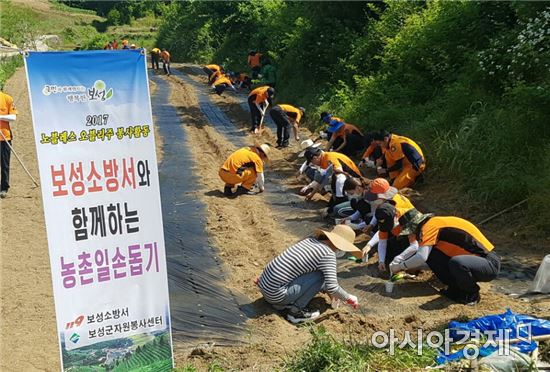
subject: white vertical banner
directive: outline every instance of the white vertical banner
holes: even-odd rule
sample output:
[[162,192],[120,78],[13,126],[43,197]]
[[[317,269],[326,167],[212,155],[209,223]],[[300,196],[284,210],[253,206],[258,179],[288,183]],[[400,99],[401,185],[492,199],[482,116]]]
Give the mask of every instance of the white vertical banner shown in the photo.
[[169,370],[173,365],[168,289],[159,182],[145,55],[143,50],[124,50],[120,51],[31,52],[25,59],[39,166],[63,370],[75,371],[92,368],[118,371],[142,368],[155,371]]

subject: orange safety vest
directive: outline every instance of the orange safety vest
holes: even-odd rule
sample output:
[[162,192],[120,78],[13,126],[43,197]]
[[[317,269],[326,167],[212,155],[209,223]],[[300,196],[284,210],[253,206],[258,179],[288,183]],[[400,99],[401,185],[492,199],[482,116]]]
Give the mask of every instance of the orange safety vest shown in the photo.
[[345,137],[355,131],[362,135],[361,131],[355,126],[351,124],[344,123],[344,125],[333,134],[334,138],[341,138]]
[[425,162],[425,158],[421,149],[414,141],[406,137],[392,134],[387,148],[383,148],[388,167],[396,163],[399,159],[404,159],[404,162],[410,163],[404,154],[401,145],[404,143],[408,144],[414,148],[418,152]]
[[432,249],[438,249],[448,257],[452,257],[460,255],[476,255],[484,257],[495,248],[493,245],[481,232],[477,227],[470,222],[464,219],[456,217],[432,217],[421,227],[420,236],[420,246],[432,246]]
[[223,84],[232,85],[232,83],[230,79],[225,75],[223,75],[218,78],[218,80],[217,78],[213,84],[215,86],[217,86]]
[[254,147],[245,147],[236,151],[229,156],[222,166],[222,170],[223,169],[231,173],[236,174],[239,169],[246,168],[254,168],[257,173],[263,173],[263,162],[260,156],[254,149]]
[[214,64],[211,64],[204,66],[210,70],[215,71],[220,71],[221,67],[218,65]]
[[296,124],[297,123],[299,123],[302,117],[302,111],[297,108],[291,105],[287,104],[279,104],[278,106],[286,113],[290,116],[295,117]]
[[260,104],[268,100],[269,97],[267,91],[270,87],[268,86],[261,86],[257,88],[256,88],[249,93],[248,97],[250,97],[254,95],[256,95],[255,103]]
[[[13,99],[10,95],[0,92],[0,115],[18,114],[14,104]],[[8,141],[12,139],[12,135],[10,127],[9,121],[5,120],[0,120],[0,130],[4,136]],[[0,137],[0,141],[4,141],[4,138]]]
[[161,52],[160,56],[164,61],[169,62],[170,62],[170,53],[168,51],[165,51]]
[[248,65],[253,68],[253,67],[260,66],[260,63],[261,53],[256,53],[255,55],[251,56],[249,54],[248,59]]
[[323,152],[321,156],[320,163],[320,167],[323,169],[327,169],[331,163],[335,169],[340,169],[350,174],[355,177],[360,177],[361,175],[360,171],[352,160],[344,154],[336,152]]

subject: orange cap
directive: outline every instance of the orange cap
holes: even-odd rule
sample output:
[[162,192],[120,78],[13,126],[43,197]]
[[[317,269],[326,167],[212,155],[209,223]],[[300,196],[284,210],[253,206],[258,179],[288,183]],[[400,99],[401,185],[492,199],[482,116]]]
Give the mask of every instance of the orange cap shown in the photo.
[[390,186],[389,182],[386,179],[382,178],[376,178],[370,183],[369,187],[369,191],[374,194],[381,194],[386,192],[389,190]]

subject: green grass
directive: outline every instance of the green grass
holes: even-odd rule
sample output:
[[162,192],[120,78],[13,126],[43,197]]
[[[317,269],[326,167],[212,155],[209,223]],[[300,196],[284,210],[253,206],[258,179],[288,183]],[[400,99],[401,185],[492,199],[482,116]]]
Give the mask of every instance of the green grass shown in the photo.
[[175,367],[174,372],[196,372],[197,370],[194,366],[190,364],[187,364],[182,367],[176,368]]
[[129,25],[109,26],[106,31],[112,41],[114,37],[118,40],[126,39],[140,47],[151,49],[155,46],[156,32],[150,30],[158,27],[159,21],[156,17],[150,15],[136,20],[132,20],[132,23]]
[[539,353],[541,360],[546,361],[544,362],[550,363],[550,341],[544,341],[539,343]]
[[50,0],[51,5],[53,9],[59,10],[65,12],[81,14],[96,15],[95,11],[89,9],[77,8],[71,7],[63,3],[61,3],[55,0]]
[[[0,23],[2,32],[2,36],[11,42],[20,46],[26,41],[34,39],[38,36],[44,34],[56,34],[60,35],[65,28],[73,28],[78,29],[90,24],[93,19],[99,19],[99,17],[62,11],[44,12],[35,10],[20,4],[14,4],[7,0],[0,0]],[[63,39],[62,43],[61,47],[63,47]]]
[[23,61],[22,56],[18,55],[4,60],[0,64],[0,86],[3,86],[6,81],[14,74],[17,68],[23,66]]
[[[191,364],[187,364],[182,367],[176,368],[172,371],[177,372],[196,372],[198,371],[196,367]],[[210,372],[222,372],[226,370],[222,367],[216,362],[213,362],[208,366],[207,371]]]
[[[72,50],[76,47],[89,50],[100,49],[110,40],[117,39],[121,45],[121,39],[126,39],[140,47],[153,48],[155,37],[155,32],[151,32],[151,28],[158,24],[158,19],[151,15],[133,21],[132,25],[115,26],[107,27],[106,32],[101,33],[92,25],[104,22],[103,18],[94,15],[93,11],[69,7],[54,0],[50,3],[53,11],[49,12],[38,11],[19,4],[14,4],[8,0],[0,0],[0,22],[1,36],[11,42],[21,47],[24,43],[34,39],[43,34],[57,34],[60,38],[60,45],[51,46],[56,49],[63,50]],[[17,68],[23,65],[21,57],[15,57],[10,59],[2,60],[0,64],[0,83],[7,81],[13,74]]]
[[283,370],[291,372],[316,371],[367,371],[420,369],[435,365],[435,360],[436,351],[427,347],[423,347],[423,354],[418,356],[416,349],[408,348],[400,349],[397,345],[393,356],[385,349],[380,349],[362,342],[337,340],[322,327],[312,327],[311,332],[313,337],[309,344],[295,354],[288,357],[283,366]]

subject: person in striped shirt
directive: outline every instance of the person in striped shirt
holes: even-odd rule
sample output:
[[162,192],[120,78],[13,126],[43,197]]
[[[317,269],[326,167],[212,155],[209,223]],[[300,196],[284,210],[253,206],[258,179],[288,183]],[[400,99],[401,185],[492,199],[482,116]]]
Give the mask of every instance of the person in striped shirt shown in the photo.
[[288,310],[287,319],[295,324],[314,319],[321,314],[318,310],[311,310],[306,307],[319,291],[327,292],[334,299],[343,301],[355,308],[359,307],[357,297],[346,292],[338,283],[337,275],[336,258],[343,256],[347,251],[361,259],[362,251],[354,245],[355,233],[348,225],[336,225],[332,231],[317,230],[315,236],[307,238],[295,244],[268,263],[258,280],[257,284],[265,300],[278,310]]

